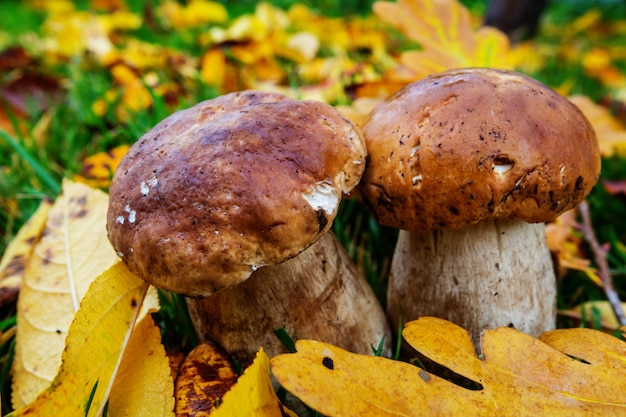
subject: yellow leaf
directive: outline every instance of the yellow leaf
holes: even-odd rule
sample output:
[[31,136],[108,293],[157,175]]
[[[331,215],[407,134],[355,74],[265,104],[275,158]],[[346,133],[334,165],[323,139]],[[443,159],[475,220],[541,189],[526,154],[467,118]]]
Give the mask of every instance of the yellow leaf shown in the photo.
[[591,266],[591,261],[585,258],[582,250],[583,242],[582,237],[578,231],[580,228],[576,219],[576,213],[574,209],[564,212],[554,220],[548,223],[545,230],[547,243],[550,250],[558,259],[559,276],[564,276],[567,270],[572,269],[582,271],[597,285],[601,287],[602,283],[596,269]]
[[177,416],[196,417],[206,416],[216,409],[223,396],[233,385],[236,381],[237,377],[229,358],[225,351],[215,343],[205,342],[195,347],[184,360],[180,368],[176,382],[176,412]]
[[145,417],[174,416],[174,385],[168,358],[161,342],[160,330],[154,323],[150,315],[146,315],[137,325],[133,331],[121,362],[119,370],[111,389],[109,410],[109,415],[117,417],[125,416],[134,417]]
[[120,10],[116,11],[107,13],[109,14],[97,15],[100,21],[107,33],[110,33],[117,30],[135,30],[140,28],[142,24],[142,18],[137,14],[124,10]]
[[18,300],[17,311],[18,318],[15,357],[13,363],[13,405],[18,408],[30,402],[51,383],[59,368],[66,334],[80,302],[92,281],[116,261],[117,257],[108,240],[106,229],[106,213],[108,206],[108,195],[85,185],[66,180],[63,184],[63,191],[50,210],[43,235],[27,264]]
[[588,97],[580,95],[567,97],[572,102],[583,112],[593,127],[597,135],[601,154],[606,157],[610,156],[616,153],[621,156],[626,156],[626,127],[615,118],[611,114],[610,110],[595,103]]
[[[586,361],[593,367],[602,368],[602,378],[598,378],[598,385],[587,385],[588,390],[596,392],[605,389],[612,390],[616,389],[618,393],[624,393],[624,372],[626,368],[626,343],[611,335],[598,331],[578,328],[559,329],[546,332],[539,337],[541,341],[575,359]],[[612,378],[619,380],[613,386],[609,386]],[[589,379],[584,381],[593,384],[593,380]]]
[[192,0],[187,6],[185,11],[186,23],[187,27],[192,27],[212,22],[219,23],[223,23],[227,21],[228,17],[227,9],[221,4],[217,2],[204,0]]
[[[589,301],[567,310],[563,310],[559,311],[559,315],[568,317],[579,320],[586,325],[591,326],[598,324],[604,329],[612,331],[619,327],[619,323],[611,306],[608,301]],[[623,310],[626,311],[626,302],[622,303]]]
[[297,417],[297,415],[283,406],[278,399],[272,386],[270,376],[269,359],[262,349],[260,349],[254,361],[244,372],[239,378],[236,384],[224,395],[223,400],[218,409],[211,414],[212,417],[283,417],[286,415],[293,417]]
[[466,415],[470,409],[472,416],[522,417],[527,416],[623,416],[626,412],[623,396],[626,391],[626,343],[601,332],[585,329],[566,334],[552,333],[549,345],[513,329],[504,327],[485,331],[481,342],[484,359],[478,359],[468,332],[452,323],[434,317],[424,317],[407,324],[403,332],[405,340],[427,358],[474,383],[475,390],[467,389],[407,363],[349,353],[334,346],[312,341],[297,341],[297,353],[280,355],[271,360],[272,370],[279,383],[314,409],[328,416],[383,416]]
[[[447,393],[448,384],[429,375],[410,364],[379,357],[355,354],[326,343],[299,339],[296,343],[296,353],[279,355],[271,359],[272,372],[281,385],[313,409],[327,416],[348,417],[353,416],[368,417],[423,416],[429,411],[427,396],[440,395],[440,399],[436,400],[440,405],[436,415],[452,415],[450,411],[459,406],[459,397],[456,392],[463,389],[452,385]],[[430,378],[430,392],[426,393],[427,382],[423,378]]]
[[0,262],[0,306],[3,306],[17,297],[27,263],[34,249],[34,246],[39,242],[47,219],[48,213],[52,205],[49,200],[43,200],[36,211],[31,217],[22,227],[7,247]]
[[219,88],[223,85],[226,71],[226,58],[222,50],[215,48],[206,52],[201,59],[201,66],[200,75],[201,79],[205,84]]
[[457,0],[400,0],[396,2],[379,1],[373,4],[374,12],[384,21],[392,25],[410,39],[418,43],[422,49],[403,52],[400,62],[415,73],[417,78],[454,68],[471,67],[492,67],[511,69],[511,63],[508,56],[510,47],[508,39],[503,33],[493,28],[474,29],[469,11]]
[[227,21],[228,17],[228,13],[225,7],[221,4],[217,2],[202,0],[192,0],[187,6],[183,6],[176,2],[172,1],[165,1],[157,8],[157,12],[167,25],[177,29],[182,29],[194,27],[211,23],[223,23]]
[[88,157],[83,161],[82,166],[81,173],[75,176],[74,180],[88,185],[95,188],[106,188],[109,186],[112,176],[120,162],[129,149],[129,145],[121,145],[107,151],[95,154]]
[[45,416],[99,416],[104,407],[124,351],[137,318],[144,297],[149,285],[132,273],[121,262],[117,262],[94,281],[86,294],[69,330],[61,365],[52,385],[27,406],[9,414],[13,417],[30,415]]

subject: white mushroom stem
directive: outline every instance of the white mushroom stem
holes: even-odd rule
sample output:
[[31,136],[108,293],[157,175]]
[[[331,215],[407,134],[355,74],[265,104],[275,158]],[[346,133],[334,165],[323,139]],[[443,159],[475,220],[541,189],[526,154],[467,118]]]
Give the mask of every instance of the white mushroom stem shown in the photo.
[[420,233],[401,231],[392,262],[388,292],[387,307],[392,327],[396,329],[400,318],[405,323],[420,316],[434,316],[447,319],[465,328],[470,332],[477,347],[482,330],[503,326],[511,326],[523,332],[536,336],[555,327],[556,315],[556,281],[552,261],[546,241],[544,224],[529,224],[521,221],[495,220],[460,229],[443,229]]
[[313,339],[330,343],[356,353],[372,354],[372,346],[377,347],[384,337],[383,355],[390,356],[391,336],[385,313],[362,273],[353,263],[344,249],[330,231],[320,238],[317,242],[294,258],[277,265],[260,268],[246,281],[231,289],[216,293],[203,299],[187,299],[192,320],[201,339],[215,341],[227,350],[234,360],[240,360],[245,364],[250,361],[261,346],[270,357],[287,351],[273,330],[283,327],[295,339]]

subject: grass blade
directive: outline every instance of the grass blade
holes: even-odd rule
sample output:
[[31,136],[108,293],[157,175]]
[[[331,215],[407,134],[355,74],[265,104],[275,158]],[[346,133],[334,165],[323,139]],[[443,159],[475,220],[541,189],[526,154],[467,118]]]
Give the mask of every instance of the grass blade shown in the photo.
[[5,131],[0,129],[0,135],[17,153],[35,172],[41,181],[47,185],[55,194],[60,194],[61,188],[59,184],[49,173],[26,149]]

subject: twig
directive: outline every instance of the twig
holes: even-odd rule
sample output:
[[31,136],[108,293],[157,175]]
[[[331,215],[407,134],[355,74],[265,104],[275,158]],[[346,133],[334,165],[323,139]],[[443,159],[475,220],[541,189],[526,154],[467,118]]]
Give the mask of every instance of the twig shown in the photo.
[[578,205],[578,211],[582,219],[581,230],[585,239],[590,246],[599,269],[598,273],[602,283],[605,294],[610,304],[620,326],[626,326],[626,316],[624,313],[621,302],[613,284],[612,277],[609,268],[607,258],[607,250],[600,245],[596,238],[590,216],[589,207],[587,201],[584,201]]

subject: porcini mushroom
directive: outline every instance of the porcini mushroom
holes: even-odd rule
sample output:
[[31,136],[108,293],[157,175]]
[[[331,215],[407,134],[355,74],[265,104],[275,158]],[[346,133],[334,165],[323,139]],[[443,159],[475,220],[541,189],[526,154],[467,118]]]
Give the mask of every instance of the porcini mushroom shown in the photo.
[[371,112],[361,129],[370,155],[359,192],[379,223],[401,229],[392,262],[387,301],[387,311],[394,330],[400,319],[404,322],[426,315],[446,318],[469,330],[477,344],[481,330],[501,326],[511,326],[535,336],[555,326],[556,280],[544,232],[544,224],[584,199],[597,181],[600,170],[600,157],[595,133],[583,114],[566,99],[534,79],[514,72],[489,69],[459,69],[437,74],[410,84],[390,97]]
[[112,245],[129,268],[154,286],[189,296],[188,303],[194,324],[200,335],[221,345],[237,360],[250,361],[261,345],[270,356],[286,351],[274,334],[275,328],[284,327],[296,338],[312,338],[339,345],[360,353],[367,353],[384,338],[389,346],[389,331],[384,312],[366,281],[329,230],[338,209],[342,194],[350,191],[360,180],[364,167],[366,152],[361,133],[333,107],[321,102],[295,100],[279,94],[247,91],[225,95],[171,115],[139,139],[121,163],[112,180],[108,216],[108,230]]

